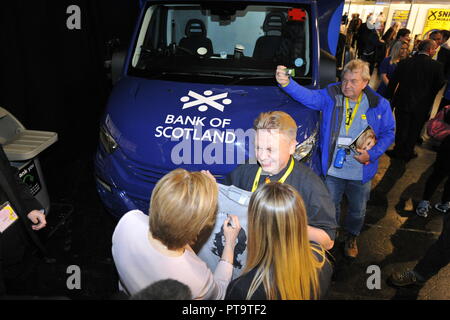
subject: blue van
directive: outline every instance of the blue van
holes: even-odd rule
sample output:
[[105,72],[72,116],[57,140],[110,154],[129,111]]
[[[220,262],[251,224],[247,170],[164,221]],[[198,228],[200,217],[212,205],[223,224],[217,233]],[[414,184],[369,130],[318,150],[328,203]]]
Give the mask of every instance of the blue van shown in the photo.
[[178,0],[158,1],[141,1],[141,12],[119,81],[114,86],[100,127],[100,141],[95,160],[97,190],[108,211],[118,218],[131,209],[148,210],[150,195],[155,184],[165,174],[178,167],[194,170],[209,169],[220,181],[239,164],[254,157],[252,130],[253,121],[262,111],[281,110],[290,114],[298,123],[298,145],[295,157],[305,162],[320,174],[320,156],[317,148],[319,113],[301,106],[277,87],[274,75],[277,64],[282,64],[291,69],[291,76],[302,85],[315,89],[336,81],[335,55],[344,0],[317,1],[313,0],[228,1],[183,1]]

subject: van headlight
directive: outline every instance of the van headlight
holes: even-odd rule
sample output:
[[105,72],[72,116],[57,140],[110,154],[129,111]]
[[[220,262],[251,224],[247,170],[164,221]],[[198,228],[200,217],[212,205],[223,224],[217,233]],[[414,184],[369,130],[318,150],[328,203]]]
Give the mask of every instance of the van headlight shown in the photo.
[[109,132],[105,126],[101,126],[99,136],[100,134],[100,142],[104,149],[108,154],[112,154],[118,147],[117,143]]
[[310,155],[311,152],[316,142],[316,139],[318,130],[315,130],[308,138],[301,143],[296,146],[296,149],[294,155],[293,155],[296,160],[299,161],[304,158]]

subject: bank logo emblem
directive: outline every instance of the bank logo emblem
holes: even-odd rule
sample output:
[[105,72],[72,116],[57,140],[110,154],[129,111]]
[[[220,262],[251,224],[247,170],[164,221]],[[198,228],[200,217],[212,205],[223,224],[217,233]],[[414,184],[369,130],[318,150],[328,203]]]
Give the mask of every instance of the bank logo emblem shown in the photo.
[[[185,109],[197,106],[199,111],[203,112],[207,111],[210,106],[222,112],[224,111],[224,105],[228,105],[232,103],[232,100],[227,98],[228,92],[223,93],[215,95],[211,95],[214,93],[210,90],[204,91],[202,95],[190,90],[188,96],[184,96],[179,100],[184,103],[182,109]],[[221,103],[215,102],[219,100]]]

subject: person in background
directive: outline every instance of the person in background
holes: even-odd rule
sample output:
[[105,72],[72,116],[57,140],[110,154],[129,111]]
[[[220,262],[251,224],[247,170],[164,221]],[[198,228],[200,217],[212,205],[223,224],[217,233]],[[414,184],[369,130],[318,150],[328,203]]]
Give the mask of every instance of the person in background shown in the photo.
[[223,227],[225,240],[224,248],[221,259],[213,274],[202,260],[195,253],[191,247],[201,232],[213,226],[217,211],[218,188],[215,180],[208,175],[200,172],[190,172],[183,169],[177,169],[170,172],[160,179],[152,192],[150,203],[149,216],[138,210],[133,210],[127,213],[121,218],[114,231],[112,239],[112,253],[119,276],[121,290],[131,295],[135,294],[154,282],[169,278],[182,282],[190,288],[194,299],[223,299],[227,285],[231,279],[233,268],[234,250],[240,227],[237,217],[232,215],[224,221]]
[[448,41],[450,37],[450,31],[446,30],[442,30],[443,43],[441,45],[439,52],[437,56],[437,60],[443,64],[444,69],[444,73],[447,83],[446,87],[443,94],[438,110],[442,110],[444,106],[450,105],[450,45]]
[[[395,135],[395,123],[390,105],[388,101],[373,91],[368,85],[370,78],[369,67],[367,63],[359,59],[355,59],[346,64],[342,72],[342,83],[332,84],[326,88],[318,90],[310,90],[300,85],[287,75],[285,66],[278,66],[276,72],[276,79],[280,87],[295,100],[307,107],[321,112],[320,133],[321,168],[327,186],[336,208],[336,219],[339,223],[341,202],[344,192],[349,200],[348,212],[343,227],[346,234],[344,252],[349,257],[354,258],[358,255],[357,238],[363,226],[367,202],[369,198],[371,187],[371,181],[378,169],[378,160],[392,143]],[[360,154],[353,156],[347,156],[346,148],[369,124],[372,128],[378,140],[377,144],[369,150],[357,150]]]
[[376,92],[386,98],[386,94],[388,83],[389,85],[389,80],[392,76],[396,68],[399,61],[407,58],[409,54],[408,45],[407,43],[397,41],[390,51],[390,55],[388,57],[384,58],[379,67],[378,71],[381,77],[381,81],[379,86]]
[[386,20],[383,12],[380,12],[377,17],[376,20],[376,30],[377,32],[381,37],[382,33],[382,32],[385,26],[385,20]]
[[413,48],[410,55],[413,56],[417,54],[418,52],[418,47],[421,41],[422,41],[421,36],[420,34],[416,34],[414,37],[413,44]]
[[417,215],[426,218],[431,208],[430,201],[437,188],[442,181],[446,180],[442,197],[441,202],[435,205],[436,210],[446,214],[450,208],[450,128],[450,106],[448,106],[439,112],[444,112],[443,120],[447,125],[447,129],[443,129],[440,138],[444,137],[440,145],[436,155],[436,159],[433,165],[433,171],[425,183],[425,187],[422,199],[418,203],[416,210]]
[[450,37],[450,31],[444,30],[441,31],[442,38],[442,42],[439,48],[439,52],[436,56],[436,60],[440,62],[441,62],[444,67],[444,73],[446,77],[450,76],[450,46],[448,42],[448,41]]
[[341,23],[342,25],[346,26],[348,23],[349,22],[348,17],[348,12],[344,12],[346,13],[342,16]]
[[396,42],[402,42],[400,43],[406,42],[408,45],[408,47],[411,40],[410,36],[411,32],[410,30],[405,28],[400,28],[402,29],[399,29],[395,38],[395,41],[391,42],[391,46],[386,48],[388,49],[386,51],[386,56],[389,56],[390,54],[390,50],[392,47]]
[[358,31],[363,21],[359,18],[359,14],[355,13],[353,15],[352,13],[352,18],[348,25],[347,32],[347,45],[352,47],[354,49],[355,45],[357,38]]
[[[424,193],[424,199],[431,197],[437,186],[442,179],[447,179],[442,197],[442,201],[434,206],[439,211],[446,214],[444,218],[442,231],[437,241],[431,245],[422,258],[418,262],[414,268],[403,271],[396,271],[391,274],[388,281],[395,286],[401,287],[412,285],[422,285],[432,277],[438,273],[441,269],[449,264],[450,260],[450,216],[449,212],[450,208],[450,136],[447,136],[441,144],[434,166],[433,173],[427,181]],[[428,205],[423,202],[428,200],[421,200],[422,206],[417,208],[417,214],[425,217],[428,212]],[[447,118],[450,118],[450,111],[449,109]],[[450,119],[445,120],[450,124]]]
[[331,280],[332,268],[325,255],[324,249],[319,245],[308,240],[307,229],[307,215],[303,200],[297,191],[290,185],[277,182],[270,182],[260,188],[252,194],[248,209],[248,253],[246,266],[241,276],[231,282],[227,290],[226,299],[237,300],[301,300],[318,299],[326,294]]
[[[23,292],[23,290],[27,290],[26,286],[31,285],[35,278],[33,275],[36,269],[39,257],[35,254],[36,248],[38,253],[45,254],[46,250],[39,239],[35,232],[45,227],[47,223],[43,207],[38,200],[33,197],[28,186],[19,180],[16,169],[11,166],[1,144],[0,145],[0,296],[7,294],[32,294],[32,292]],[[30,288],[33,290],[37,288]]]
[[190,288],[186,285],[176,280],[170,279],[163,279],[155,282],[130,297],[129,300],[192,300],[192,294]]
[[435,53],[432,57],[435,60],[437,60],[438,54],[440,50],[440,48],[444,41],[443,40],[443,35],[441,30],[435,30],[430,33],[429,38],[430,39],[435,41],[437,47]]
[[401,22],[394,22],[390,28],[385,32],[381,39],[384,41],[386,49],[387,51],[387,48],[390,48],[395,40],[396,36],[401,24],[399,23]]
[[376,25],[375,19],[372,15],[366,22],[367,31],[363,33],[358,37],[359,49],[358,53],[361,60],[368,62],[370,66],[370,74],[372,74],[376,64],[380,60],[380,56],[381,57],[385,55],[384,44],[379,38],[379,36],[375,29]]
[[444,83],[444,76],[442,64],[436,61],[431,58],[436,50],[436,43],[432,40],[428,39],[422,41],[419,46],[419,53],[413,57],[400,61],[389,82],[386,94],[388,98],[392,98],[392,102],[395,112],[397,127],[395,138],[395,146],[393,150],[389,150],[386,154],[392,158],[398,158],[406,162],[418,156],[414,151],[415,145],[419,138],[423,126],[429,118],[434,100],[438,92]]

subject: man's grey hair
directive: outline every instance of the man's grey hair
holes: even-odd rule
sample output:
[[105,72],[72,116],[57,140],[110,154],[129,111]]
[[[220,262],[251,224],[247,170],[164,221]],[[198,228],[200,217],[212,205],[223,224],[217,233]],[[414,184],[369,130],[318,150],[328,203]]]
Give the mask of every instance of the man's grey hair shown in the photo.
[[343,78],[346,72],[354,72],[358,70],[361,70],[361,75],[363,80],[368,81],[370,81],[371,78],[369,66],[369,63],[364,61],[360,59],[355,59],[350,61],[345,65],[341,74],[341,78]]

